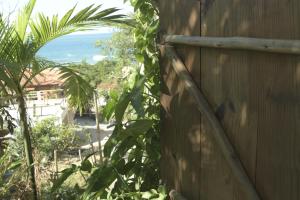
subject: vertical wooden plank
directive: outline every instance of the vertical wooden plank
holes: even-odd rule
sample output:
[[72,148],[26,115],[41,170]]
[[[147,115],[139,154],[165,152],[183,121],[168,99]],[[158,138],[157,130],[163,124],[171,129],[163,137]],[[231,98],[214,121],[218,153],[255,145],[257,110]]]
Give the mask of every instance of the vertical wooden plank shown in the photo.
[[[203,199],[226,199],[233,199],[233,186],[229,167],[227,165],[210,133],[213,131],[205,117],[203,117],[201,128],[201,149],[201,186],[200,191],[202,195]],[[220,75],[223,69],[221,65],[218,65],[218,57],[214,50],[203,50],[202,48],[201,55],[201,78],[202,84],[201,82],[202,89],[204,93],[214,109],[217,110],[219,105],[221,105],[224,101],[222,95],[222,80]]]
[[[161,101],[163,106],[162,113],[161,137],[162,143],[162,172],[163,179],[167,181],[169,187],[173,187],[189,199],[199,199],[199,191],[200,179],[199,175],[200,165],[200,113],[193,107],[195,106],[192,97],[186,91],[183,83],[179,81],[170,63],[162,58],[161,63],[162,80],[163,80]],[[161,21],[161,31],[171,34],[199,35],[200,31],[200,23],[199,19],[200,15],[200,2],[195,0],[182,1],[176,0],[160,1]],[[197,83],[200,83],[200,71],[199,48],[182,47],[178,47],[177,50],[184,60],[186,65]]]
[[[295,200],[300,198],[298,190],[299,188],[300,172],[299,164],[300,146],[295,143],[295,139],[299,139],[297,129],[297,105],[299,105],[300,100],[296,86],[296,64],[295,62],[296,56],[289,55],[265,54],[255,55],[255,61],[251,64],[256,70],[251,73],[256,75],[256,79],[251,81],[256,87],[257,98],[258,122],[259,120],[258,131],[257,160],[256,177],[256,183],[263,199],[273,199],[271,200],[288,199]],[[287,1],[273,0],[275,1],[264,1],[256,11],[255,19],[258,29],[254,32],[258,37],[287,39],[300,39],[299,15],[300,5],[299,1],[295,0]],[[260,83],[256,86],[254,82]]]
[[296,115],[297,105],[300,100],[295,87],[295,65],[291,56],[281,55],[274,56],[258,55],[255,57],[260,60],[260,64],[261,70],[257,71],[256,81],[260,85],[256,89],[259,96],[257,96],[257,108],[259,112],[258,118],[259,124],[258,130],[259,132],[257,152],[257,164],[256,181],[257,187],[260,191],[263,199],[272,199],[276,200],[283,199],[288,199],[295,200],[300,198],[296,188],[299,188],[299,182],[300,178],[298,156],[300,155],[299,146],[293,141],[297,138],[296,125]]
[[[243,51],[216,50],[204,48],[201,51],[201,72],[199,67],[200,62],[196,55],[198,50],[188,47],[176,47],[197,82],[211,103],[236,149],[250,177],[256,185],[263,199],[299,199],[300,170],[299,121],[300,110],[299,105],[300,59],[296,56],[260,53]],[[162,66],[162,77],[169,91],[163,92],[161,98],[163,106],[162,135],[163,156],[162,161],[162,174],[172,187],[188,195],[188,199],[200,199],[194,192],[199,185],[202,199],[244,199],[242,190],[235,182],[228,167],[210,136],[211,127],[192,109],[193,101],[185,91],[174,74],[167,60]],[[202,0],[201,35],[206,36],[244,36],[283,39],[300,39],[299,15],[300,3],[296,0],[274,0],[270,1],[252,0]],[[183,1],[177,0],[159,1],[160,6],[162,23],[162,32],[173,34],[195,35],[197,31],[195,19],[198,2],[190,0]],[[200,157],[198,146],[200,135],[201,140]],[[201,135],[198,129],[201,122]],[[196,150],[192,148],[195,140]],[[200,172],[194,177],[193,172]],[[201,168],[198,166],[201,159]]]
[[[249,86],[248,81],[248,54],[244,51],[235,51],[221,50],[202,48],[201,52],[201,71],[202,89],[216,111],[216,114],[221,121],[228,136],[240,157],[250,178],[255,182],[255,175],[257,122],[255,114],[249,110],[248,103],[250,97],[248,91]],[[236,0],[214,1],[206,0],[202,2],[202,9],[201,32],[202,36],[249,36],[250,20],[252,14],[253,1],[240,1]],[[203,147],[208,153],[202,152],[203,161],[201,177],[203,180],[201,191],[210,199],[244,199],[241,188],[237,185],[232,177],[231,172],[220,153],[218,148],[210,136],[210,126],[205,122],[202,123],[203,131]]]
[[[300,158],[299,160],[300,154],[299,146],[300,136],[300,104],[298,98],[295,103],[296,103],[295,118],[296,128],[295,126],[296,131],[292,139],[293,140],[292,145],[291,145],[294,150],[292,154],[292,158],[291,162],[290,162],[294,173],[292,177],[293,178],[291,182],[293,186],[292,188],[292,192],[296,198],[300,199],[300,189],[299,191],[300,185]],[[296,95],[299,99],[300,89],[300,58],[298,57],[295,59],[296,69],[294,76],[295,84],[296,88]],[[298,30],[294,33],[299,34],[300,34],[300,30]],[[298,17],[300,17],[298,11]]]
[[[299,100],[296,87],[297,83],[295,75],[296,71],[295,57],[287,55],[268,54],[242,51],[230,51],[202,49],[201,60],[201,70],[202,88],[207,95],[218,112],[227,133],[237,150],[252,180],[256,182],[257,187],[263,199],[299,199],[299,193],[296,188],[299,187],[299,163],[296,157],[300,150],[294,141],[300,133],[297,128],[297,106],[299,106]],[[209,36],[243,36],[284,39],[299,39],[299,12],[299,2],[295,0],[275,0],[271,1],[247,0],[227,0],[221,1],[203,0],[202,35]],[[218,169],[211,173],[206,173],[206,169],[213,171],[203,161],[201,177],[211,185],[210,181],[217,181],[219,175],[211,176],[206,174],[215,174],[223,169]],[[243,199],[241,191],[235,183],[232,199]],[[206,186],[203,191],[213,195],[213,191]],[[219,159],[211,155],[211,165],[214,165],[213,160]],[[205,138],[208,131],[204,129],[202,138]],[[215,148],[205,143],[213,153]],[[201,158],[209,163],[204,157],[204,152]],[[226,185],[225,181],[219,186],[223,189],[222,185]],[[219,199],[213,196],[209,199]]]

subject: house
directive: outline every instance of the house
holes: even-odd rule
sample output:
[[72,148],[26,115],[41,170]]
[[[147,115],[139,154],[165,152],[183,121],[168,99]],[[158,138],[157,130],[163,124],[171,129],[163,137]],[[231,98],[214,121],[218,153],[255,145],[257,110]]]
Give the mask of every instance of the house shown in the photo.
[[[54,117],[58,119],[60,123],[64,123],[66,124],[73,123],[73,120],[75,112],[71,109],[68,106],[66,98],[64,95],[64,90],[63,85],[64,81],[60,78],[59,69],[46,69],[41,73],[34,78],[26,87],[27,92],[26,99],[28,115],[33,123],[49,117]],[[13,116],[17,119],[18,118],[17,109],[17,105],[12,105],[10,111]]]

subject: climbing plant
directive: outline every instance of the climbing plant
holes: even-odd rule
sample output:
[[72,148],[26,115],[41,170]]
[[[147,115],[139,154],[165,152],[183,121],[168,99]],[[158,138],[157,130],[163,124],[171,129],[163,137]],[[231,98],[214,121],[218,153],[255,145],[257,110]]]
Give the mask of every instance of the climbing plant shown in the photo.
[[135,12],[132,33],[134,34],[135,62],[139,63],[139,67],[133,75],[133,79],[129,78],[128,84],[125,84],[122,93],[111,92],[110,99],[103,113],[107,119],[114,118],[116,122],[113,133],[105,145],[104,150],[104,154],[106,161],[99,166],[93,166],[87,158],[82,162],[80,166],[73,165],[69,168],[64,170],[60,178],[54,183],[53,192],[59,189],[59,188],[67,178],[79,170],[88,173],[86,185],[82,188],[77,187],[77,191],[81,192],[80,199],[95,199],[99,197],[102,199],[166,199],[166,193],[163,186],[160,186],[159,167],[160,151],[159,128],[159,116],[160,112],[159,95],[160,83],[158,57],[158,50],[155,42],[157,35],[157,31],[159,24],[158,14],[157,9],[153,1],[147,0],[132,0],[129,2],[133,5]]

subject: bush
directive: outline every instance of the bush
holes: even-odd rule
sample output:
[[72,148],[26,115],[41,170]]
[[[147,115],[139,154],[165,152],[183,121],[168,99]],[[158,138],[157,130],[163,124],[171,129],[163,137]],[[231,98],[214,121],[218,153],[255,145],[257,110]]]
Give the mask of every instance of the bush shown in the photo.
[[33,140],[33,146],[42,157],[52,158],[54,149],[55,150],[61,151],[65,151],[67,150],[75,145],[78,139],[72,129],[72,127],[63,125],[58,125],[55,118],[49,118],[44,120],[43,120],[35,125],[32,131],[34,133],[32,134]]

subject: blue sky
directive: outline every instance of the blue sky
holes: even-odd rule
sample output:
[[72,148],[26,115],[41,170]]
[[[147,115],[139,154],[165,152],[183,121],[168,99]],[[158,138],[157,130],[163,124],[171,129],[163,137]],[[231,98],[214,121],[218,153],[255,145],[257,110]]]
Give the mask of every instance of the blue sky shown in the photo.
[[[124,0],[37,0],[36,6],[33,15],[36,15],[36,13],[41,12],[49,16],[52,16],[53,14],[57,14],[60,16],[75,5],[77,4],[77,8],[78,10],[83,8],[92,4],[101,5],[102,5],[102,8],[106,8],[115,7],[121,9],[120,13],[127,14],[133,12],[133,9],[128,3],[124,4]],[[15,13],[21,8],[25,5],[28,0],[0,0],[0,12],[6,15],[12,12]],[[105,27],[93,32],[112,32],[112,28]],[[14,14],[11,14],[12,18],[14,17]]]

